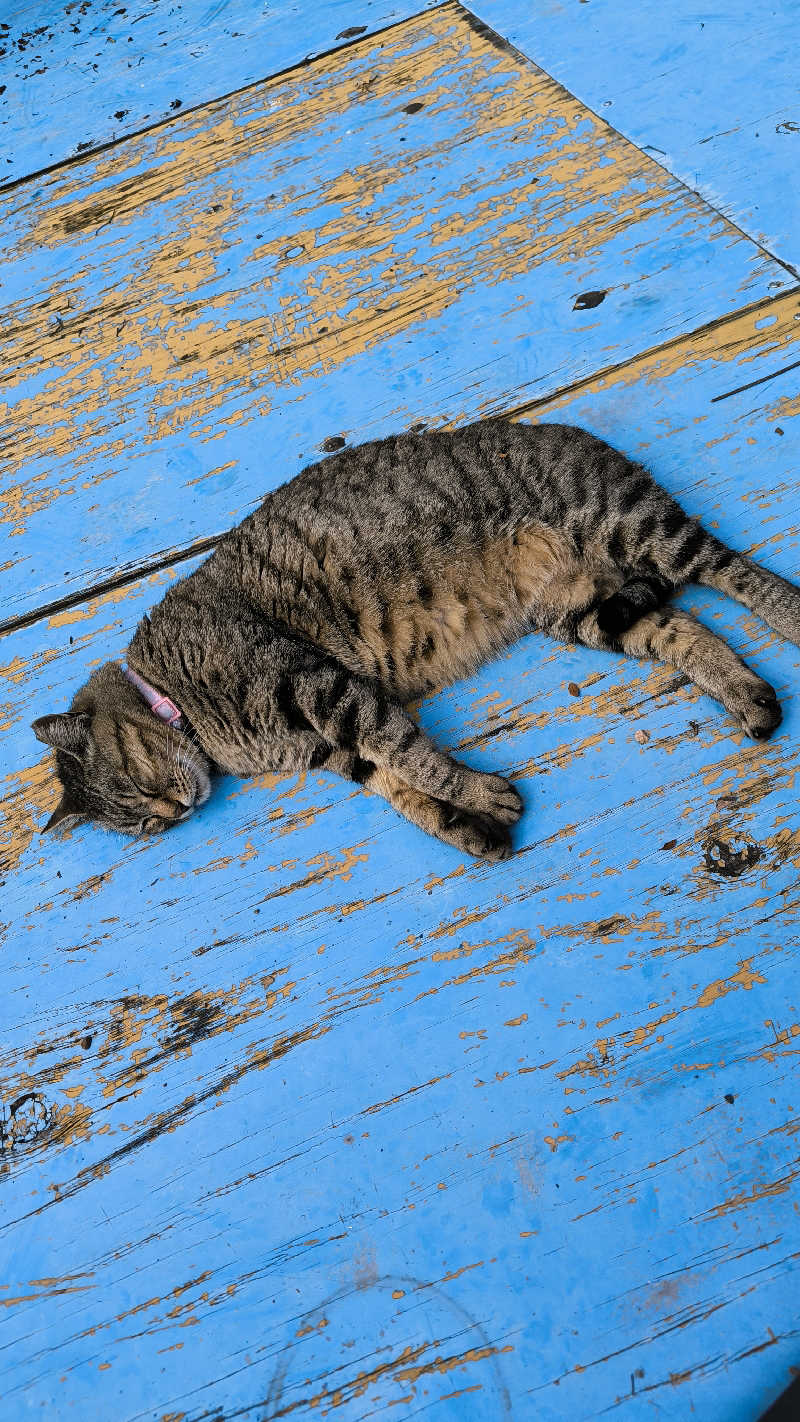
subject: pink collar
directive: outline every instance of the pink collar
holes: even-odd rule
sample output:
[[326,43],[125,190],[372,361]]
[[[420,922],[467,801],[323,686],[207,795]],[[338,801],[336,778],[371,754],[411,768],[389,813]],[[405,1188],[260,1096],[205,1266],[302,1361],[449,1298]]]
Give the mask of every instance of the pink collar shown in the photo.
[[181,711],[171,699],[159,692],[123,662],[122,667],[123,673],[127,679],[139,692],[150,707],[153,713],[162,721],[172,726],[176,729],[181,729],[183,724],[183,717]]

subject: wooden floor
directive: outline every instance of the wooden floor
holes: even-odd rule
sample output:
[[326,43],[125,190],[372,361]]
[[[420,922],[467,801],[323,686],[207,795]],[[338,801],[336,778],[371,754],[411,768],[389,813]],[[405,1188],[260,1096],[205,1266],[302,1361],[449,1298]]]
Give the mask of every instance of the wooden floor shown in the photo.
[[131,844],[88,828],[42,842],[37,831],[57,798],[51,762],[28,728],[36,714],[63,708],[94,665],[121,652],[140,615],[266,492],[328,448],[424,423],[438,427],[498,411],[583,424],[639,458],[719,534],[792,578],[800,573],[800,110],[797,89],[797,3],[723,5],[485,0],[476,7],[386,0],[187,0],[183,3],[11,0],[0,23],[0,275],[2,818],[0,829],[0,1275],[3,1417],[178,1422],[321,1418],[576,1422],[603,1416],[754,1422],[800,1367],[800,971],[800,651],[711,593],[683,597],[779,688],[786,720],[771,743],[747,742],[718,706],[663,668],[529,638],[474,679],[426,700],[418,714],[439,743],[518,782],[527,806],[510,862],[486,868],[423,836],[379,801],[327,775],[221,782],[204,811],[161,842]]

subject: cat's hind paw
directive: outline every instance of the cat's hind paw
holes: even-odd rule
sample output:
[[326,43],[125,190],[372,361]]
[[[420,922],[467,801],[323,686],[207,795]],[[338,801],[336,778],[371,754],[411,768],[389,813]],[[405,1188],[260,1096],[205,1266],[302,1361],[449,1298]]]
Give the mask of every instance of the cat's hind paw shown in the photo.
[[727,689],[723,699],[726,706],[738,719],[747,735],[760,740],[767,739],[780,724],[782,719],[782,710],[774,689],[765,681],[753,673]]

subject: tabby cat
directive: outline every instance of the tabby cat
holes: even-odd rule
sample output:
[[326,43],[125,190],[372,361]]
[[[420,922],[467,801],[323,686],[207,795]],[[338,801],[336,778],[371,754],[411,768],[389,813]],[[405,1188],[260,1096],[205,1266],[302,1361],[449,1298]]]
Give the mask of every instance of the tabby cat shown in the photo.
[[207,799],[214,770],[239,776],[326,768],[379,793],[412,822],[463,852],[496,861],[511,853],[510,828],[521,814],[521,798],[508,779],[469,768],[438,749],[404,709],[404,703],[469,673],[512,641],[535,627],[564,641],[660,658],[674,665],[727,708],[751,737],[766,738],[782,720],[775,692],[720,639],[691,616],[664,604],[675,588],[691,580],[729,593],[783,635],[800,644],[800,590],[725,546],[684,513],[641,467],[582,429],[553,424],[531,425],[496,419],[448,432],[412,432],[351,448],[305,469],[220,540],[213,554],[142,619],[128,649],[128,665],[110,661],[95,671],[65,713],[43,716],[32,727],[39,739],[54,748],[64,796],[46,826],[87,819],[121,832],[150,833],[175,825]]

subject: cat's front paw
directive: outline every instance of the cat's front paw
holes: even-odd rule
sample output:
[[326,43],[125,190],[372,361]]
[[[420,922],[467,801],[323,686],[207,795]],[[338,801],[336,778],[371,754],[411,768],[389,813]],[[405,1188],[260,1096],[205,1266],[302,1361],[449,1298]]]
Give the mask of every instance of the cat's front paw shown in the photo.
[[523,804],[521,797],[513,785],[502,776],[485,773],[473,772],[467,781],[463,801],[464,807],[481,815],[486,815],[503,825],[511,825],[517,822],[522,814]]
[[443,840],[471,856],[497,862],[507,859],[513,854],[509,829],[487,815],[475,814],[455,806],[446,807],[439,835]]

